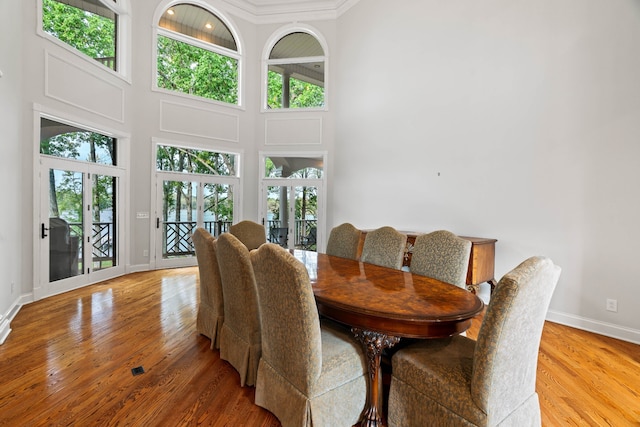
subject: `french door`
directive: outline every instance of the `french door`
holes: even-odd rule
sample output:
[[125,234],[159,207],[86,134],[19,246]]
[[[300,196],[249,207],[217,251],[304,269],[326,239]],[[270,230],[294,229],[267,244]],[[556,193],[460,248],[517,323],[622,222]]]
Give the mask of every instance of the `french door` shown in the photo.
[[262,221],[265,227],[267,235],[267,241],[278,244],[289,249],[302,249],[316,251],[318,247],[318,231],[320,218],[317,213],[322,211],[323,206],[322,193],[322,180],[288,180],[284,182],[276,180],[263,180],[262,191]]
[[42,156],[40,174],[40,202],[38,228],[38,263],[39,267],[37,284],[34,288],[34,300],[70,290],[114,276],[124,274],[121,237],[123,229],[119,215],[121,188],[124,171],[120,168],[57,158]]
[[157,268],[166,268],[193,265],[194,261],[195,250],[191,237],[196,227],[203,227],[215,236],[226,231],[233,222],[237,195],[235,188],[238,181],[235,177],[218,177],[194,174],[172,173],[158,173],[156,177],[157,201],[155,221],[155,264]]
[[291,152],[265,153],[261,152],[260,173],[261,177],[260,184],[260,218],[266,230],[267,241],[278,244],[289,249],[300,249],[316,251],[324,246],[325,213],[324,170],[326,163],[326,152]]

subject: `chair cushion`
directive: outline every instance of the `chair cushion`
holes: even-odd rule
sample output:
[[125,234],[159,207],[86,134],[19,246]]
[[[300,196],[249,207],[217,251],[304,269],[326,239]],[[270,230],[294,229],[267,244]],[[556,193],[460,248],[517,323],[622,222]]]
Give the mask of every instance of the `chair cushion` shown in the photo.
[[322,319],[321,324],[322,356],[322,367],[320,376],[314,386],[309,396],[317,396],[351,381],[355,378],[362,376],[363,370],[366,372],[366,363],[361,345],[355,341],[353,334],[346,328],[338,324]]
[[[448,412],[452,412],[476,425],[484,425],[487,416],[475,404],[471,398],[470,392],[473,364],[475,341],[463,336],[455,336],[450,338],[420,341],[396,352],[393,357],[393,378],[401,381],[425,397],[447,408]],[[400,398],[410,398],[409,394]]]

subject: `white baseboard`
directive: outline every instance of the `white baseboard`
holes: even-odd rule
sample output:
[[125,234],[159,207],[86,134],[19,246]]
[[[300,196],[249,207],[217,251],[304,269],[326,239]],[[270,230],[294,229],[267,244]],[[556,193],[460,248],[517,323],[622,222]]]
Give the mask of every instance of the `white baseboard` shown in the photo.
[[150,270],[150,264],[144,264],[132,265],[130,264],[126,266],[125,270],[125,274],[148,271]]
[[6,339],[9,335],[11,331],[10,323],[14,319],[16,315],[19,311],[22,306],[20,303],[20,299],[16,299],[10,307],[6,314],[2,318],[0,322],[0,345],[4,343]]
[[640,330],[638,330],[604,322],[565,313],[549,310],[547,314],[546,320],[583,330],[618,339],[636,344],[640,344]]

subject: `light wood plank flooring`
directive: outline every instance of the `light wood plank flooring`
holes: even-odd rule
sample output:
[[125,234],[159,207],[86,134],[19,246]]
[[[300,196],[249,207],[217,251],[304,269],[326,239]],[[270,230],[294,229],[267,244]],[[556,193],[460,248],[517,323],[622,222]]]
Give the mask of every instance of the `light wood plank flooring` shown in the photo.
[[[0,349],[0,426],[53,426],[66,425],[89,426],[180,426],[201,425],[224,426],[280,426],[278,420],[267,411],[253,404],[254,388],[239,386],[239,376],[229,364],[220,360],[218,351],[210,350],[210,340],[195,333],[195,317],[198,299],[196,267],[133,274],[49,298],[24,306],[11,324],[13,331]],[[640,346],[547,322],[544,329],[539,359],[537,388],[539,392],[544,426],[640,426]],[[478,318],[467,335],[475,338],[480,322]],[[131,369],[142,365],[146,373],[134,376]]]

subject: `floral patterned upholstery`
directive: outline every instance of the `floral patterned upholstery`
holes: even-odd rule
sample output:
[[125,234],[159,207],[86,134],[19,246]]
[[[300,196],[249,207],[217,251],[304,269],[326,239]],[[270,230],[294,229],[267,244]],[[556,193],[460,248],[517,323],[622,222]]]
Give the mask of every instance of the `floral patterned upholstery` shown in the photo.
[[396,269],[401,269],[403,264],[403,259],[405,254],[407,237],[406,234],[401,233],[389,226],[385,226],[372,231],[368,232],[365,238],[364,245],[362,250],[361,261],[368,263]]
[[223,324],[224,318],[222,287],[216,252],[217,252],[217,241],[210,233],[203,228],[198,227],[192,236],[192,238],[195,248],[199,271],[200,300],[197,313],[196,322],[196,330],[201,334],[211,339],[211,348],[220,348],[220,332]]
[[418,342],[396,352],[392,360],[392,376],[389,400],[389,426],[541,426],[541,420],[538,396],[535,390],[538,351],[545,318],[552,295],[559,278],[560,270],[549,258],[532,256],[502,278],[493,293],[480,329],[477,342],[463,336],[456,336],[444,339]]
[[246,246],[249,251],[257,248],[266,242],[266,236],[265,229],[263,225],[249,220],[245,220],[233,225],[229,228],[229,232],[235,236]]
[[218,250],[217,254],[223,290],[225,321],[221,330],[220,357],[228,362],[239,372],[241,385],[255,385],[258,364],[261,354],[261,331],[255,282],[255,278],[247,247],[231,233],[224,233],[218,237]]
[[357,260],[358,256],[358,248],[361,235],[361,231],[349,223],[344,223],[333,228],[330,233],[326,249],[326,253],[329,255]]
[[256,386],[255,403],[276,415],[284,427],[328,427],[351,426],[356,423],[365,405],[367,389],[365,356],[361,347],[347,329],[319,319],[314,296],[306,268],[286,250],[273,243],[267,243],[251,254],[257,285],[263,338],[262,345],[263,351],[259,366]]
[[466,289],[466,279],[471,249],[471,242],[461,238],[446,230],[440,230],[417,236],[413,247],[410,270],[413,273],[434,278],[444,282],[453,284]]

